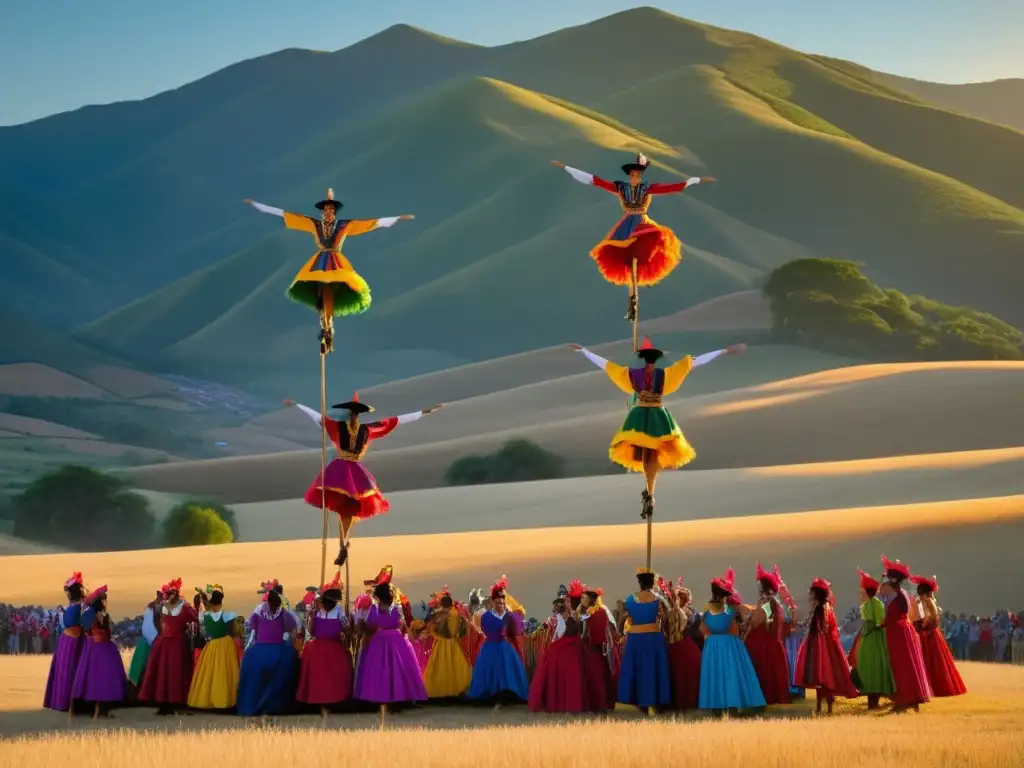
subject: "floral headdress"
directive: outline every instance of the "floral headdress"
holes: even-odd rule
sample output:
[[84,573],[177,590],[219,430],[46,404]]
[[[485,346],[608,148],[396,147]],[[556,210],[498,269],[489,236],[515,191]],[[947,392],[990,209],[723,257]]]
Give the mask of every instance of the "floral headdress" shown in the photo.
[[500,596],[504,596],[508,585],[507,577],[503,574],[501,578],[492,585],[490,592],[490,596],[492,600]]
[[180,593],[183,582],[181,578],[176,578],[163,585],[161,589],[162,594],[165,596],[173,592]]
[[864,589],[873,589],[877,590],[881,584],[878,580],[862,569],[857,568],[860,579],[860,587]]
[[91,604],[97,600],[106,596],[108,591],[107,585],[102,585],[88,594],[85,600],[86,604]]
[[712,578],[711,584],[727,592],[732,593],[734,588],[735,573],[733,568],[729,567],[722,577]]
[[818,577],[811,582],[810,589],[820,589],[826,593],[826,600],[830,605],[834,605],[835,599],[831,589],[831,583],[824,578]]
[[912,583],[919,586],[922,585],[926,586],[929,592],[935,593],[939,590],[937,579],[934,575],[930,578],[919,575],[912,575],[909,580]]
[[777,571],[776,565],[771,572],[765,570],[759,560],[756,564],[756,579],[760,582],[766,582],[766,586],[770,588],[773,593],[778,593],[781,585],[781,579]]
[[580,599],[586,590],[585,585],[578,579],[574,579],[569,585],[567,592],[567,596],[571,599]]
[[64,582],[64,590],[68,590],[76,584],[84,588],[82,573],[80,572],[75,572]]
[[891,561],[883,554],[881,558],[886,574],[893,572],[898,574],[904,579],[908,579],[911,574],[909,567],[904,564],[899,560]]
[[214,591],[217,592],[224,593],[224,589],[222,585],[216,583],[212,584],[207,584],[205,590],[206,594],[212,595]]

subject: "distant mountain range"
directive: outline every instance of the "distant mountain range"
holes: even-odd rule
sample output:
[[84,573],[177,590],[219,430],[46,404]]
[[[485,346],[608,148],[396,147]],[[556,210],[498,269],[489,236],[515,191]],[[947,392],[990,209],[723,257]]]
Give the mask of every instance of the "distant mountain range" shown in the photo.
[[[373,287],[374,307],[365,315],[339,323],[339,350],[331,364],[359,385],[576,339],[584,343],[622,337],[625,292],[603,283],[586,252],[615,222],[619,208],[608,195],[579,185],[547,164],[553,158],[613,179],[629,155],[641,150],[654,160],[651,176],[664,180],[712,174],[720,183],[657,201],[651,215],[678,231],[686,246],[685,262],[666,282],[641,294],[642,317],[663,316],[720,295],[755,287],[770,269],[791,258],[813,254],[856,259],[882,284],[984,309],[1024,326],[1024,186],[1010,169],[1024,167],[1024,80],[951,87],[905,80],[840,61],[800,53],[752,35],[697,24],[648,7],[511,45],[482,48],[399,25],[333,54],[291,49],[242,63],[150,99],[80,109],[0,131],[0,255],[7,271],[0,292],[5,311],[72,336],[66,343],[163,370],[184,370],[265,387],[296,370],[315,371],[315,317],[283,296],[292,276],[314,248],[310,240],[241,205],[245,197],[304,212],[332,186],[353,219],[414,212],[417,220],[348,241],[345,252]],[[0,359],[22,358],[23,352],[6,349],[0,340]]]

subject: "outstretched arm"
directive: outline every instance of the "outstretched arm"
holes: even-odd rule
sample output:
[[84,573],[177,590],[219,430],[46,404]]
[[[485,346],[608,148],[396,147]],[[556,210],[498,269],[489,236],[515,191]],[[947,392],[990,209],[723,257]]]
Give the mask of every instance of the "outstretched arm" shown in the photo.
[[361,220],[349,220],[345,226],[344,234],[348,236],[356,236],[367,233],[379,228],[389,228],[399,221],[415,219],[411,214],[400,215],[400,216]]
[[665,379],[663,391],[666,396],[679,389],[692,369],[711,362],[724,355],[741,354],[746,350],[746,344],[738,344],[727,348],[703,354],[696,357],[687,356],[665,369]]
[[283,218],[286,227],[293,230],[304,231],[316,235],[316,228],[314,220],[310,217],[285,211],[282,209],[267,205],[248,199],[243,202],[250,205],[259,212]]
[[615,184],[587,172],[568,166],[558,161],[552,161],[551,164],[564,170],[575,180],[582,184],[595,186],[612,193],[617,194],[618,190]]
[[604,371],[615,385],[627,394],[634,394],[634,390],[630,381],[628,368],[613,363],[597,355],[577,344],[569,344],[571,348],[581,353],[597,367]]
[[702,183],[711,183],[716,180],[712,177],[692,177],[682,182],[672,183],[655,183],[648,186],[648,193],[652,195],[659,195],[679,193],[683,191],[687,188]]
[[378,439],[385,436],[395,429],[399,425],[416,421],[424,416],[434,412],[443,406],[439,404],[429,408],[414,412],[409,413],[396,417],[392,417],[367,424],[368,432],[368,436],[370,440]]
[[313,409],[290,400],[283,401],[285,406],[293,406],[297,408],[315,422],[317,426],[321,426],[321,414]]

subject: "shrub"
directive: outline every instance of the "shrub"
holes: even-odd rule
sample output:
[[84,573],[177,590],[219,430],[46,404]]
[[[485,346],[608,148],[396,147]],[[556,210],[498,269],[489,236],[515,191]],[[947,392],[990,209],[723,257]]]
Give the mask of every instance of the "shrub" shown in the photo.
[[88,467],[68,465],[39,476],[14,498],[15,516],[15,536],[68,548],[91,551],[136,549],[150,547],[155,521],[146,498],[131,491],[127,481]]
[[468,456],[458,459],[450,465],[446,473],[446,482],[450,485],[468,485],[513,482],[559,478],[565,476],[565,459],[528,440],[517,439],[505,443],[497,452],[484,456]]
[[169,511],[166,520],[178,514],[182,514],[182,510],[186,510],[193,507],[199,507],[211,510],[215,513],[228,525],[231,532],[233,541],[239,540],[239,534],[236,516],[234,510],[219,503],[214,501],[195,499],[190,499],[178,504]]
[[163,542],[165,546],[173,547],[231,543],[234,539],[231,528],[214,509],[194,505],[176,507],[163,521]]

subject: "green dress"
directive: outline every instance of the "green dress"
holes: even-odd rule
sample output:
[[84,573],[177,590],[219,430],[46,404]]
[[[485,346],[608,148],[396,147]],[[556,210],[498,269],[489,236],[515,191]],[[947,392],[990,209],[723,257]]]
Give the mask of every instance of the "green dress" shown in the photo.
[[874,694],[887,696],[895,692],[895,686],[883,629],[885,608],[880,598],[872,597],[862,604],[860,610],[862,625],[855,650],[856,658],[852,676],[854,683],[862,694]]

